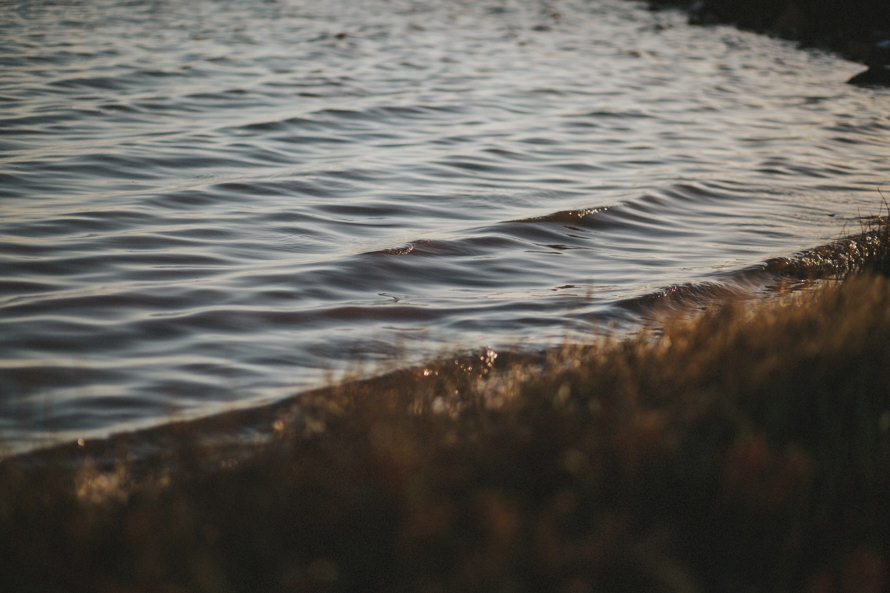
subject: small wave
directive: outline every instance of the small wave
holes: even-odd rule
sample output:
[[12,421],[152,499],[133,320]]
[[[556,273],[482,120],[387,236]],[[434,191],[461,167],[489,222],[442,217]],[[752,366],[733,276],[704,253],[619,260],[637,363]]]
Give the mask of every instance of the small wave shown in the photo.
[[578,117],[598,119],[649,119],[655,117],[644,111],[636,109],[625,110],[615,109],[602,109],[587,112],[571,117]]
[[789,258],[781,257],[769,259],[762,267],[770,273],[797,279],[839,278],[862,269],[864,264],[883,256],[886,250],[886,229],[868,231],[821,246],[800,252]]
[[599,208],[588,208],[572,210],[566,210],[540,216],[519,219],[511,222],[522,223],[576,223],[586,217],[608,210],[607,206]]
[[499,242],[496,238],[487,235],[445,240],[434,240],[426,239],[413,241],[401,246],[371,252],[369,255],[397,255],[402,256],[407,255],[419,257],[465,257],[477,255],[488,249],[495,249],[498,245],[503,246],[503,242]]
[[635,315],[644,315],[654,310],[690,311],[700,309],[719,303],[751,296],[764,289],[766,277],[755,277],[745,272],[733,278],[726,277],[722,282],[705,282],[670,285],[643,295],[617,301],[616,306]]
[[309,119],[301,117],[290,117],[283,119],[258,122],[241,125],[233,129],[236,131],[255,132],[286,131],[296,128],[311,129],[319,129],[319,122]]
[[[360,129],[374,129],[384,123],[396,124],[402,121],[408,122],[427,121],[431,122],[445,117],[450,119],[465,110],[460,106],[448,104],[439,105],[421,104],[407,105],[377,105],[362,109],[327,108],[308,112],[301,116],[294,116],[271,120],[247,123],[228,129],[236,133],[277,132],[293,132],[299,130],[304,132],[333,131],[345,132]],[[307,138],[315,137],[307,134]]]
[[133,86],[135,82],[125,77],[107,76],[76,76],[58,80],[48,83],[49,86],[64,88],[82,88],[102,90],[110,90],[119,91],[127,89]]
[[764,293],[774,286],[782,285],[783,280],[836,280],[864,269],[866,265],[883,257],[886,250],[886,229],[878,229],[851,236],[820,246],[799,252],[792,256],[771,258],[760,264],[726,272],[716,281],[670,285],[647,294],[620,301],[617,306],[638,313],[642,313],[655,307],[673,309],[702,308],[713,304]]

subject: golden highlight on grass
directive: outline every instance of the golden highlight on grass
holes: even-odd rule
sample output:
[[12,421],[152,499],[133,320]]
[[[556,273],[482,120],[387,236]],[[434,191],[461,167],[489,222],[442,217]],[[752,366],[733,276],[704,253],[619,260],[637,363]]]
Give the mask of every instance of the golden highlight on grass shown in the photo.
[[[210,448],[185,437],[159,458],[129,462],[30,465],[14,459],[0,463],[0,583],[9,591],[589,591],[877,593],[888,590],[890,527],[890,281],[886,276],[886,229],[859,240],[872,249],[855,267],[873,270],[763,304],[728,302],[697,316],[667,319],[661,329],[625,340],[570,346],[542,358],[487,352],[305,394],[296,407],[272,420],[273,439],[248,451]],[[838,248],[863,253],[850,242],[838,242]]]

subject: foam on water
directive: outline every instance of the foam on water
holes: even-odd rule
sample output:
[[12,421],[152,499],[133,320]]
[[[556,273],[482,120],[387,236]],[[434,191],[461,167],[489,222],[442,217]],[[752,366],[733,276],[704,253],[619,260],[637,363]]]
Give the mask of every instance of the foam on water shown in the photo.
[[314,386],[360,360],[414,362],[452,348],[540,348],[583,337],[612,322],[630,328],[640,319],[636,304],[667,290],[705,300],[740,283],[745,271],[859,229],[859,217],[882,208],[878,189],[890,179],[890,93],[843,85],[857,65],[729,28],[689,28],[680,13],[654,13],[620,0],[502,0],[425,2],[406,0],[144,3],[94,0],[82,3],[12,2],[0,6],[0,429],[11,451],[60,439],[99,435],[234,407],[259,405]]

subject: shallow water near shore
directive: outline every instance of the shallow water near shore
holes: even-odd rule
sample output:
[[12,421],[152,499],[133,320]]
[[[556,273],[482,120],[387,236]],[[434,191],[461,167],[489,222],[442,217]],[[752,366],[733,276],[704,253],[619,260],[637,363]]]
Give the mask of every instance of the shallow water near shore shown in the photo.
[[0,428],[7,451],[266,403],[318,386],[356,364],[413,364],[451,348],[538,349],[588,337],[607,325],[630,330],[642,322],[639,305],[682,286],[690,298],[706,301],[711,291],[758,289],[752,274],[770,258],[786,256],[860,229],[861,217],[883,209],[878,189],[890,181],[890,92],[844,85],[861,66],[727,27],[692,28],[678,12],[653,13],[629,1],[462,1],[259,2],[203,1],[178,4],[97,0],[79,4],[16,2],[0,5]]

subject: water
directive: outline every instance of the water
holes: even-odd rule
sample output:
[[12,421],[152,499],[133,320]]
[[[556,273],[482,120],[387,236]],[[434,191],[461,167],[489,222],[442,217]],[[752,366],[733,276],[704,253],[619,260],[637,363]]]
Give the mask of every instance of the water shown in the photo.
[[333,373],[363,361],[411,363],[453,348],[542,348],[587,335],[606,324],[633,325],[640,313],[631,304],[677,285],[730,286],[763,262],[859,230],[860,216],[881,210],[879,188],[890,180],[890,92],[843,85],[861,67],[825,54],[799,51],[788,43],[724,28],[691,28],[679,13],[652,13],[623,0],[333,0],[146,2],[91,0],[84,2],[0,2],[0,429],[9,451],[76,437],[90,437],[270,401],[322,384]]

